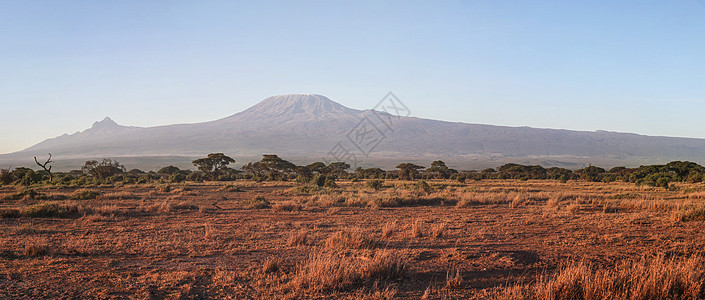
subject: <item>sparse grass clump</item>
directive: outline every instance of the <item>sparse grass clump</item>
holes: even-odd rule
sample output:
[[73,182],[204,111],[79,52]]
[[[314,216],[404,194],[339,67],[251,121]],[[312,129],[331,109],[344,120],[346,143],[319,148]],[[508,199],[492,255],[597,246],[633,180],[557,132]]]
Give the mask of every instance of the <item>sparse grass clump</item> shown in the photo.
[[22,212],[22,216],[28,217],[39,218],[59,218],[76,217],[80,216],[84,213],[90,212],[89,210],[83,207],[73,204],[44,203],[39,203],[25,208]]
[[705,221],[705,208],[697,208],[685,212],[680,214],[679,219],[679,221],[683,222],[692,221]]
[[172,205],[172,209],[179,210],[198,210],[199,208],[199,206],[189,202],[185,202],[183,201]]
[[382,233],[382,238],[388,238],[392,236],[394,232],[398,231],[398,224],[397,220],[395,220],[391,222],[387,222],[387,223],[383,225],[381,235]]
[[424,236],[425,234],[425,225],[426,225],[423,221],[419,220],[415,220],[411,225],[410,230],[410,234],[412,238],[419,238]]
[[572,203],[566,207],[567,211],[572,214],[577,214],[580,210],[581,207],[579,203]]
[[69,196],[69,199],[76,200],[87,200],[96,199],[100,194],[100,192],[92,190],[86,189],[82,189],[76,191]]
[[307,229],[303,228],[299,230],[290,235],[287,241],[287,245],[291,247],[302,246],[306,246],[309,242],[309,232]]
[[451,269],[446,274],[446,288],[453,289],[457,289],[461,287],[463,280],[463,278],[461,274],[459,269],[456,269],[454,273]]
[[635,199],[640,197],[640,195],[636,193],[623,193],[619,194],[614,194],[607,197],[609,199]]
[[345,230],[339,231],[331,235],[324,243],[324,247],[328,249],[334,250],[357,249],[366,249],[374,247],[376,243],[374,240],[370,239],[359,229],[355,229],[353,230]]
[[445,222],[440,222],[442,223],[437,223],[432,226],[430,232],[431,237],[438,239],[443,238],[445,234],[445,232],[447,225]]
[[110,200],[126,200],[139,199],[140,197],[139,195],[128,191],[121,191],[117,192],[107,193],[100,195],[99,199]]
[[377,179],[371,179],[366,182],[365,185],[368,188],[377,191],[383,188],[383,180]]
[[272,258],[270,257],[265,260],[262,264],[262,268],[261,269],[262,273],[268,274],[269,273],[273,273],[278,271],[281,270],[282,266],[281,260],[277,258]]
[[254,198],[249,200],[244,201],[243,203],[247,208],[252,209],[262,209],[269,208],[271,207],[270,202],[265,199],[265,198],[261,196],[258,196]]
[[271,206],[276,211],[300,211],[302,208],[302,206],[298,204],[291,201],[286,201],[288,202],[277,203]]
[[217,189],[217,191],[222,192],[245,192],[239,186],[233,185],[225,185]]
[[27,190],[20,191],[16,193],[8,195],[3,198],[5,200],[15,200],[28,199],[35,200],[33,199],[42,200],[48,199],[47,195],[43,193],[35,191],[34,189],[25,189]]
[[651,258],[642,258],[641,260],[622,263],[613,268],[598,268],[588,263],[581,262],[568,265],[551,275],[540,276],[536,283],[523,286],[522,285],[510,287],[504,290],[505,295],[499,296],[506,299],[509,293],[521,299],[703,299],[705,295],[705,271],[702,267],[705,262],[702,257],[693,256],[689,258],[681,259],[674,258],[668,259],[661,255]]
[[49,247],[47,243],[43,242],[39,242],[35,241],[36,242],[31,242],[25,245],[23,252],[23,255],[29,257],[36,257],[43,256],[49,254]]
[[403,276],[406,270],[406,263],[398,256],[393,255],[389,252],[379,252],[370,257],[354,257],[343,255],[339,253],[321,252],[310,253],[308,260],[299,265],[293,279],[290,284],[293,289],[303,289],[315,292],[330,291],[345,291],[365,284],[397,278]]

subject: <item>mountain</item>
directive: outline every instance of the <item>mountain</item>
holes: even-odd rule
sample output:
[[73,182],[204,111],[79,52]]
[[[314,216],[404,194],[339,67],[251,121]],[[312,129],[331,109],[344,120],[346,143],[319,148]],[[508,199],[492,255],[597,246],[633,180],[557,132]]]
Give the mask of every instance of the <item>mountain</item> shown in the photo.
[[485,125],[450,122],[392,115],[388,112],[351,109],[320,95],[308,94],[296,94],[269,97],[246,110],[219,120],[201,123],[146,127],[121,126],[109,118],[94,123],[92,127],[81,132],[49,139],[19,152],[0,155],[0,166],[16,165],[30,165],[33,156],[51,152],[56,160],[79,161],[89,159],[128,157],[154,158],[166,164],[172,156],[175,163],[188,166],[189,158],[201,156],[213,152],[223,152],[244,163],[243,158],[256,159],[260,154],[275,153],[302,163],[325,159],[334,160],[344,153],[354,153],[360,166],[380,165],[391,169],[401,160],[427,164],[432,160],[441,159],[457,167],[464,168],[495,166],[506,162],[529,163],[577,168],[589,163],[607,166],[661,163],[673,160],[689,160],[699,162],[705,161],[705,139],[699,139],[647,136],[634,134],[600,131],[592,132]]

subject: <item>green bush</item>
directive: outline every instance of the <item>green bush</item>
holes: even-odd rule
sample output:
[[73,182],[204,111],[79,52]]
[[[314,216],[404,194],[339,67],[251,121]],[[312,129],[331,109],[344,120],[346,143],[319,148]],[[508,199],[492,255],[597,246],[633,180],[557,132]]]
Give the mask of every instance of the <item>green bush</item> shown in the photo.
[[182,182],[186,180],[186,176],[184,174],[180,173],[175,173],[170,176],[169,179],[170,182],[177,183]]
[[20,185],[29,186],[38,183],[42,181],[42,177],[40,173],[35,172],[31,170],[25,173],[25,174],[19,182]]
[[332,176],[318,174],[316,175],[315,175],[311,181],[312,184],[317,186],[319,187],[338,188],[338,186],[335,182],[335,178]]

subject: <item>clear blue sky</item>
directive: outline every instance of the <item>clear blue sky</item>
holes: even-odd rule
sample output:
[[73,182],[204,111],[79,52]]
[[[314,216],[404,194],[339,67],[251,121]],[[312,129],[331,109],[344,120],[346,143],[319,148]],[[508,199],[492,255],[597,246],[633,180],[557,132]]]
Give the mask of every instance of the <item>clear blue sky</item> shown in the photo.
[[235,1],[2,1],[0,11],[0,153],[20,150],[47,138],[82,130],[108,115],[122,125],[148,126],[206,121],[232,115],[271,95],[293,93],[318,93],[352,108],[369,109],[388,91],[394,91],[417,117],[489,124],[584,130],[604,130],[705,138],[705,1],[539,1],[347,1],[287,1],[283,2]]

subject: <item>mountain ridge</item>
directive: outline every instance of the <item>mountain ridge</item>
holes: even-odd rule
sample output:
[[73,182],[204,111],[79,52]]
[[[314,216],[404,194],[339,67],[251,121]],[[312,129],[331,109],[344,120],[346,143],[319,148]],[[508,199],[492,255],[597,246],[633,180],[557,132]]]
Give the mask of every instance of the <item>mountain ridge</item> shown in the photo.
[[131,156],[198,156],[213,152],[222,152],[236,156],[255,156],[266,153],[274,153],[316,161],[327,156],[338,142],[347,143],[349,149],[356,150],[347,135],[363,121],[378,122],[377,116],[382,115],[395,123],[392,129],[376,123],[379,131],[384,131],[384,138],[367,156],[357,153],[367,161],[392,160],[431,160],[435,158],[462,162],[517,161],[533,162],[555,161],[566,166],[580,163],[605,161],[615,164],[657,163],[672,160],[705,161],[705,139],[648,136],[628,133],[501,126],[452,122],[411,117],[397,117],[381,112],[348,108],[324,96],[315,94],[291,94],[268,97],[245,110],[217,120],[199,123],[166,125],[151,127],[122,126],[108,116],[84,131],[48,139],[21,151],[0,156],[0,165],[4,161],[29,157],[50,151],[56,157],[91,158]]

